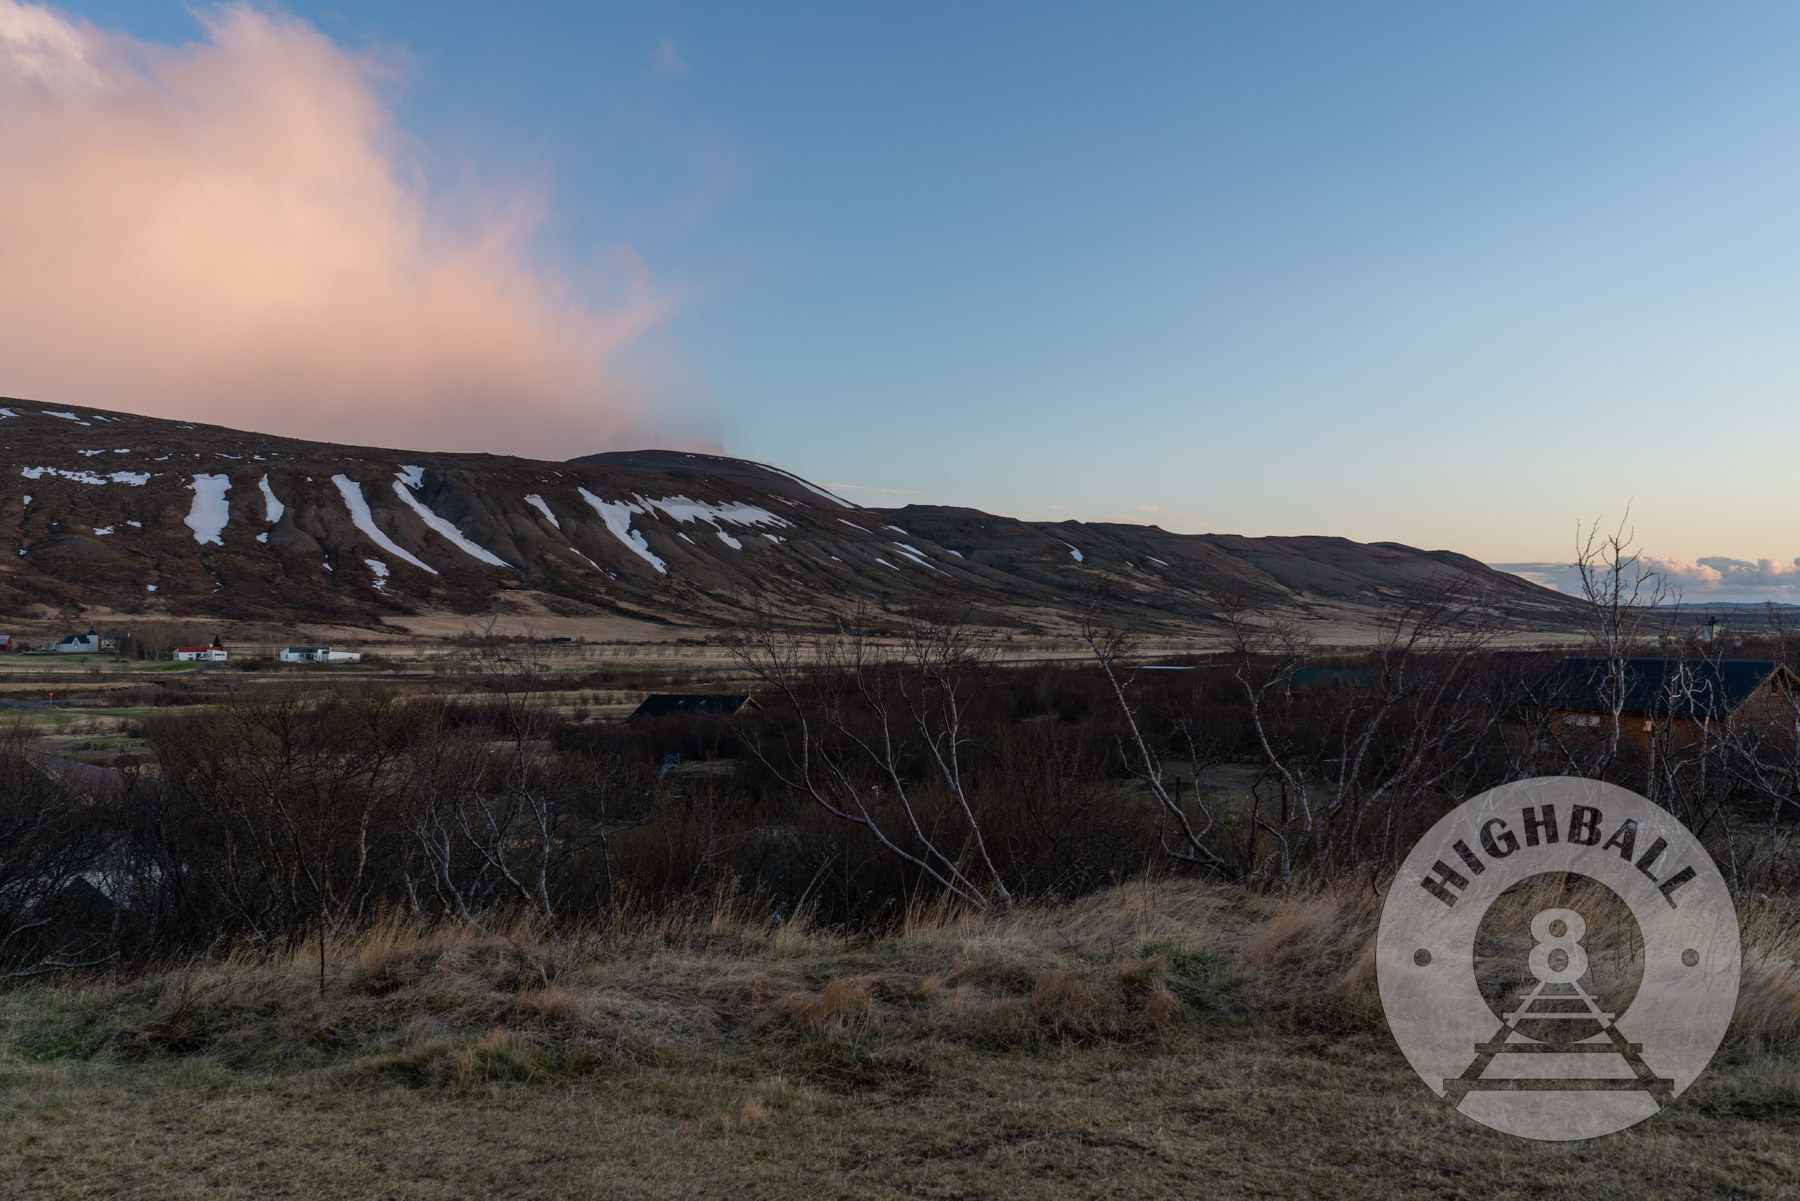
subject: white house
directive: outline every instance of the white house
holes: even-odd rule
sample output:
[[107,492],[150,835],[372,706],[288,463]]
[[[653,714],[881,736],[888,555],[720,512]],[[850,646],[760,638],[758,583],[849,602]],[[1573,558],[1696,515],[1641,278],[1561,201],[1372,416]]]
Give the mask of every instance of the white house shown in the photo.
[[55,649],[62,653],[97,653],[100,648],[100,635],[91,627],[86,634],[73,634],[66,636],[57,642]]
[[192,661],[223,662],[228,660],[228,653],[222,646],[211,646],[187,647],[176,647],[173,657],[178,661]]

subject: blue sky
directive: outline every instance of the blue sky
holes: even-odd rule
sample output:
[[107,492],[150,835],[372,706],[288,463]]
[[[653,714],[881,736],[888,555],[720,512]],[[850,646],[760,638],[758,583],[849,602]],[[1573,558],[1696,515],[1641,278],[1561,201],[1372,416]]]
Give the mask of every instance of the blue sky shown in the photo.
[[[1694,594],[1787,598],[1799,543],[1800,479],[1785,459],[1800,430],[1799,7],[1774,4],[910,4],[286,5],[345,50],[381,55],[404,160],[443,221],[526,183],[542,207],[530,252],[605,300],[627,249],[667,303],[667,315],[624,353],[629,373],[706,440],[839,487],[861,503],[947,502],[1034,518],[1152,521],[1174,530],[1345,536],[1457,549],[1497,563],[1554,562],[1569,556],[1577,522],[1631,512],[1641,540]],[[100,27],[170,46],[207,36],[179,3],[64,4]]]

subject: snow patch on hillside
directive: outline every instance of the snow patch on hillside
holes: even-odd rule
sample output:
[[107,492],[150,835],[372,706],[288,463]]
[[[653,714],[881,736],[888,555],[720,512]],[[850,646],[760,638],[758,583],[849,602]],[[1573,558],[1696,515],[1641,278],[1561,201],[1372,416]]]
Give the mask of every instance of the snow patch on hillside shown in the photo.
[[386,594],[387,588],[387,583],[390,573],[388,566],[381,560],[373,558],[365,558],[364,563],[370,569],[374,577],[373,584],[377,591]]
[[[266,473],[259,481],[259,487],[265,501],[266,520],[272,525],[280,521],[285,511],[285,506],[275,495]],[[262,540],[266,540],[266,536]]]
[[342,474],[331,477],[344,499],[354,525],[380,548],[433,575],[438,575],[437,571],[397,545],[375,525],[372,515],[359,483]]
[[937,568],[925,560],[916,549],[902,543],[895,542],[891,544],[900,549],[901,556],[932,571],[942,574]]
[[537,494],[531,494],[524,497],[526,502],[536,508],[553,527],[560,530],[560,523],[541,496]]
[[630,528],[630,517],[634,514],[642,514],[646,511],[640,506],[627,502],[610,503],[603,500],[582,486],[578,491],[584,500],[599,514],[610,531],[633,552],[650,564],[660,574],[667,574],[667,569],[663,561],[650,550],[642,534]]
[[229,513],[226,495],[230,488],[229,476],[223,474],[198,474],[190,481],[194,497],[189,513],[183,521],[192,529],[196,543],[222,545],[222,531],[228,520]]
[[423,468],[418,466],[401,465],[397,473],[409,487],[416,489],[422,486]]
[[652,512],[659,510],[681,523],[700,521],[715,525],[721,522],[749,526],[771,525],[778,528],[790,527],[794,524],[758,506],[739,502],[716,504],[693,500],[684,496],[650,499],[639,496],[635,498]]
[[846,508],[853,508],[858,507],[823,489],[787,472],[762,464],[757,464],[766,470],[784,478],[829,501]]
[[91,426],[90,422],[84,420],[73,412],[65,411],[39,410],[45,415],[70,420],[84,426]]
[[402,480],[395,480],[393,487],[399,498],[417,513],[427,526],[451,542],[461,550],[480,561],[499,567],[511,567],[508,563],[465,537],[455,525],[441,517],[417,499]]
[[722,530],[716,530],[717,537],[734,550],[742,550],[742,543],[734,537]]
[[1072,545],[1063,541],[1063,545],[1068,548],[1075,561],[1079,563],[1084,561],[1083,553]]
[[52,467],[25,467],[20,470],[25,478],[36,479],[49,475],[98,486],[110,482],[139,486],[146,484],[151,477],[149,473],[115,472],[105,476],[89,471],[73,471]]

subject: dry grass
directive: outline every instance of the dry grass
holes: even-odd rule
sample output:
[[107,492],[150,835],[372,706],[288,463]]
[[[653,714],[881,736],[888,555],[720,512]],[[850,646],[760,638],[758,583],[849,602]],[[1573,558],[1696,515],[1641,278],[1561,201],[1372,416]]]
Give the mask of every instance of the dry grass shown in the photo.
[[1757,900],[1749,902],[1739,911],[1743,929],[1743,966],[1738,1003],[1730,1034],[1736,1042],[1793,1053],[1800,1050],[1800,916],[1790,904]]
[[864,940],[782,923],[725,895],[674,914],[626,913],[603,929],[553,942],[525,923],[479,932],[382,923],[330,946],[323,994],[312,955],[226,955],[145,977],[42,985],[0,996],[0,1105],[17,1136],[0,1142],[0,1184],[32,1196],[569,1196],[744,1192],[766,1196],[1009,1195],[1031,1185],[1043,1197],[1198,1191],[1217,1196],[1485,1196],[1496,1180],[1527,1196],[1796,1196],[1800,1139],[1800,935],[1791,903],[1756,903],[1744,909],[1745,974],[1737,1021],[1721,1060],[1667,1115],[1580,1152],[1504,1139],[1444,1111],[1395,1052],[1373,1000],[1374,895],[1347,890],[1269,898],[1217,887],[1167,882],[1126,886],[1067,905],[984,916],[941,910],[915,913],[891,938]]

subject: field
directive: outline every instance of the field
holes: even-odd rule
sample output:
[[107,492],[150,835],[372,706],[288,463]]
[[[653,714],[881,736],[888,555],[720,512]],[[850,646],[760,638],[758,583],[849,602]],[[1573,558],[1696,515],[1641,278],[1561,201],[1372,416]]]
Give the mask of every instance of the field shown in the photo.
[[[206,667],[20,654],[0,662],[0,817],[0,1194],[50,1198],[763,1196],[768,1197],[1800,1197],[1800,916],[1787,741],[1716,737],[1612,755],[1519,714],[1516,699],[1551,656],[1451,647],[1382,666],[1376,656],[1240,657],[1136,674],[1123,706],[1108,661],[1075,666],[1033,644],[963,655],[953,630],[901,663],[877,646],[867,662],[830,650],[736,666],[725,644],[556,647],[483,635],[340,668]],[[1640,789],[1708,835],[1738,899],[1746,959],[1735,1024],[1709,1070],[1662,1114],[1587,1144],[1537,1144],[1484,1129],[1440,1102],[1400,1056],[1377,1005],[1372,936],[1392,854],[1454,801],[1508,779],[1586,772]],[[758,691],[768,703],[747,715],[618,721],[647,691]],[[1482,945],[1504,992],[1526,956],[1522,925],[1501,923]],[[1641,945],[1613,938],[1595,993],[1626,983]],[[1519,914],[1553,903],[1521,893]]]
[[1739,1024],[1711,1070],[1666,1112],[1618,1136],[1569,1146],[1509,1139],[1459,1117],[1428,1092],[1395,1050],[1371,998],[1368,894],[1268,897],[1165,881],[1124,886],[1074,903],[991,918],[924,912],[889,937],[861,940],[776,922],[725,896],[678,914],[636,915],[553,945],[518,927],[485,935],[385,925],[331,947],[322,995],[311,956],[235,956],[145,976],[26,988],[3,1001],[0,1178],[30,1197],[989,1197],[1793,1197],[1800,1186],[1800,992],[1791,912],[1771,905],[1745,914],[1748,968]]

